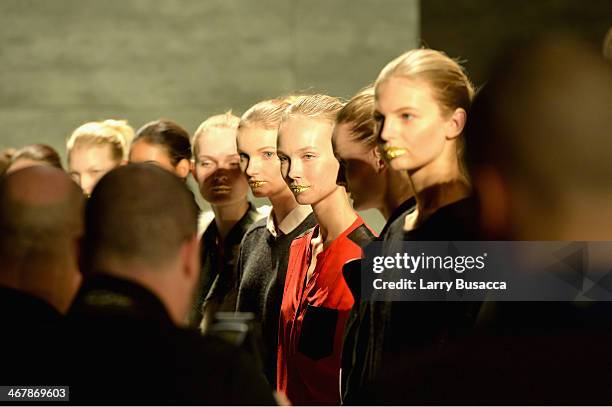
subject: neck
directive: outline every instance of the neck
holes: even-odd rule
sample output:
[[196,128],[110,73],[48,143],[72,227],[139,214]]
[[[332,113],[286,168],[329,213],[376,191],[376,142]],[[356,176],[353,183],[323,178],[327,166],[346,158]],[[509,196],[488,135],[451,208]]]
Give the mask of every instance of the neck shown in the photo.
[[387,170],[387,186],[385,195],[383,198],[383,204],[378,209],[385,219],[388,220],[394,210],[398,208],[403,203],[414,195],[409,175],[406,171],[399,171]]
[[357,216],[356,212],[352,209],[345,190],[343,187],[336,187],[335,190],[326,197],[312,206],[314,214],[319,225],[320,235],[325,246],[330,243],[346,230],[355,220]]
[[269,198],[273,208],[273,214],[276,225],[279,225],[285,218],[289,213],[299,205],[296,200],[293,194],[289,188],[284,188],[283,191],[270,197]]
[[211,205],[213,211],[215,215],[214,221],[215,221],[221,239],[224,240],[234,225],[245,215],[249,208],[248,200],[245,199],[225,205]]
[[461,173],[459,166],[459,162],[455,152],[453,143],[453,147],[450,151],[448,148],[435,160],[427,165],[409,173],[410,178],[415,195],[418,213],[415,224],[417,225],[421,223],[440,208],[461,200],[471,195],[471,189],[468,181]]
[[[68,258],[58,257],[54,259],[29,256],[26,251],[25,255],[15,261],[6,261],[2,264],[3,270],[0,284],[4,285],[26,294],[39,298],[52,306],[62,314],[66,314],[78,287],[78,272],[75,268],[76,260],[70,262]],[[70,284],[69,276],[73,276],[74,284]],[[44,270],[44,275],[39,271]]]
[[154,294],[162,303],[173,323],[178,326],[185,325],[189,307],[189,302],[184,300],[182,291],[179,283],[181,279],[177,277],[177,273],[173,272],[173,264],[168,263],[155,268],[152,268],[144,262],[136,260],[127,261],[114,259],[112,256],[105,260],[103,269],[109,274],[130,281],[143,287]]

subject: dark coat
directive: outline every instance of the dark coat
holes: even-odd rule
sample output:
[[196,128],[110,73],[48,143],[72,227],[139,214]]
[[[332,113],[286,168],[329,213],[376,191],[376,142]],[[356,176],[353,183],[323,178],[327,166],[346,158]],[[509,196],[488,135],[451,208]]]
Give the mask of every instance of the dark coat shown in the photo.
[[69,321],[73,345],[71,367],[71,402],[90,404],[243,404],[268,405],[276,403],[262,375],[257,371],[245,353],[219,339],[201,336],[196,331],[180,328],[174,325],[161,301],[144,287],[125,280],[99,274],[86,280],[69,312]]

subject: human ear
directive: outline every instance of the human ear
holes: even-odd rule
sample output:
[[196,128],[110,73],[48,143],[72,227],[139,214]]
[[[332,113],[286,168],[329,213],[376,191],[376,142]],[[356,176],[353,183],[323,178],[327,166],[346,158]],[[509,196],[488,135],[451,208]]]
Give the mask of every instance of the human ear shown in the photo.
[[457,108],[450,117],[447,122],[447,138],[452,139],[457,138],[462,132],[465,126],[467,118],[467,112],[462,108]]
[[181,248],[181,261],[183,274],[186,280],[192,281],[194,282],[198,280],[200,271],[200,244],[196,233],[194,235],[185,240]]
[[187,177],[187,176],[191,170],[191,163],[189,160],[185,159],[181,159],[175,168],[176,168],[176,172],[179,177],[183,179]]
[[381,173],[387,169],[387,164],[382,155],[380,149],[377,147],[371,150],[375,160],[377,173]]

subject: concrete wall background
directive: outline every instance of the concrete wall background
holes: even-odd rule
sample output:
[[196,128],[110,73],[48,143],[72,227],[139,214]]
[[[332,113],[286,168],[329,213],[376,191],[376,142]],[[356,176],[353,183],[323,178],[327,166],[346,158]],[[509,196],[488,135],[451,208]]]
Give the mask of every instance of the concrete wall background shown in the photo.
[[375,77],[383,65],[399,53],[416,45],[419,29],[419,0],[354,1],[348,0],[180,0],[107,0],[103,2],[90,0],[1,0],[0,5],[0,119],[2,126],[0,148],[21,146],[35,142],[46,142],[64,154],[64,143],[70,132],[84,122],[109,118],[127,119],[134,128],[160,117],[172,118],[192,132],[207,116],[232,109],[239,115],[256,101],[297,91],[319,91],[348,98]]

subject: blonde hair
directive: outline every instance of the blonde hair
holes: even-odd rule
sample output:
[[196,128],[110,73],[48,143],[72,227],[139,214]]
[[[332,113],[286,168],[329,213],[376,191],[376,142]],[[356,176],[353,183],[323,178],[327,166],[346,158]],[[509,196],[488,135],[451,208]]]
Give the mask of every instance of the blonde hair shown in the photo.
[[295,101],[288,107],[284,111],[281,118],[281,122],[285,121],[294,116],[302,116],[314,119],[327,121],[334,124],[339,111],[343,108],[344,104],[339,98],[321,94],[315,94],[313,95],[305,95],[297,97]]
[[194,156],[197,158],[199,151],[198,141],[200,137],[208,132],[212,129],[232,129],[237,130],[240,122],[240,118],[234,115],[231,110],[230,110],[222,114],[212,116],[208,118],[200,124],[194,134],[192,141],[192,147]]
[[373,116],[375,100],[374,97],[374,86],[370,85],[360,90],[355,96],[353,96],[337,115],[336,124],[349,124],[354,139],[365,144],[369,147],[375,148],[377,141],[377,136],[375,132],[375,122]]
[[375,84],[376,91],[381,83],[393,77],[398,77],[421,80],[427,83],[431,88],[434,99],[438,102],[443,113],[448,114],[454,112],[456,108],[461,108],[468,112],[474,93],[474,88],[464,70],[458,62],[450,58],[444,52],[428,49],[413,49],[401,55],[387,64],[380,73]]
[[291,103],[283,99],[272,99],[257,103],[250,108],[242,115],[238,128],[255,125],[263,128],[267,130],[277,129],[280,123],[282,115],[285,110]]
[[84,146],[109,145],[111,148],[112,157],[117,161],[127,159],[130,144],[134,136],[134,131],[126,120],[114,120],[110,119],[102,121],[86,123],[80,126],[72,133],[67,142],[67,153],[69,157],[73,149]]

